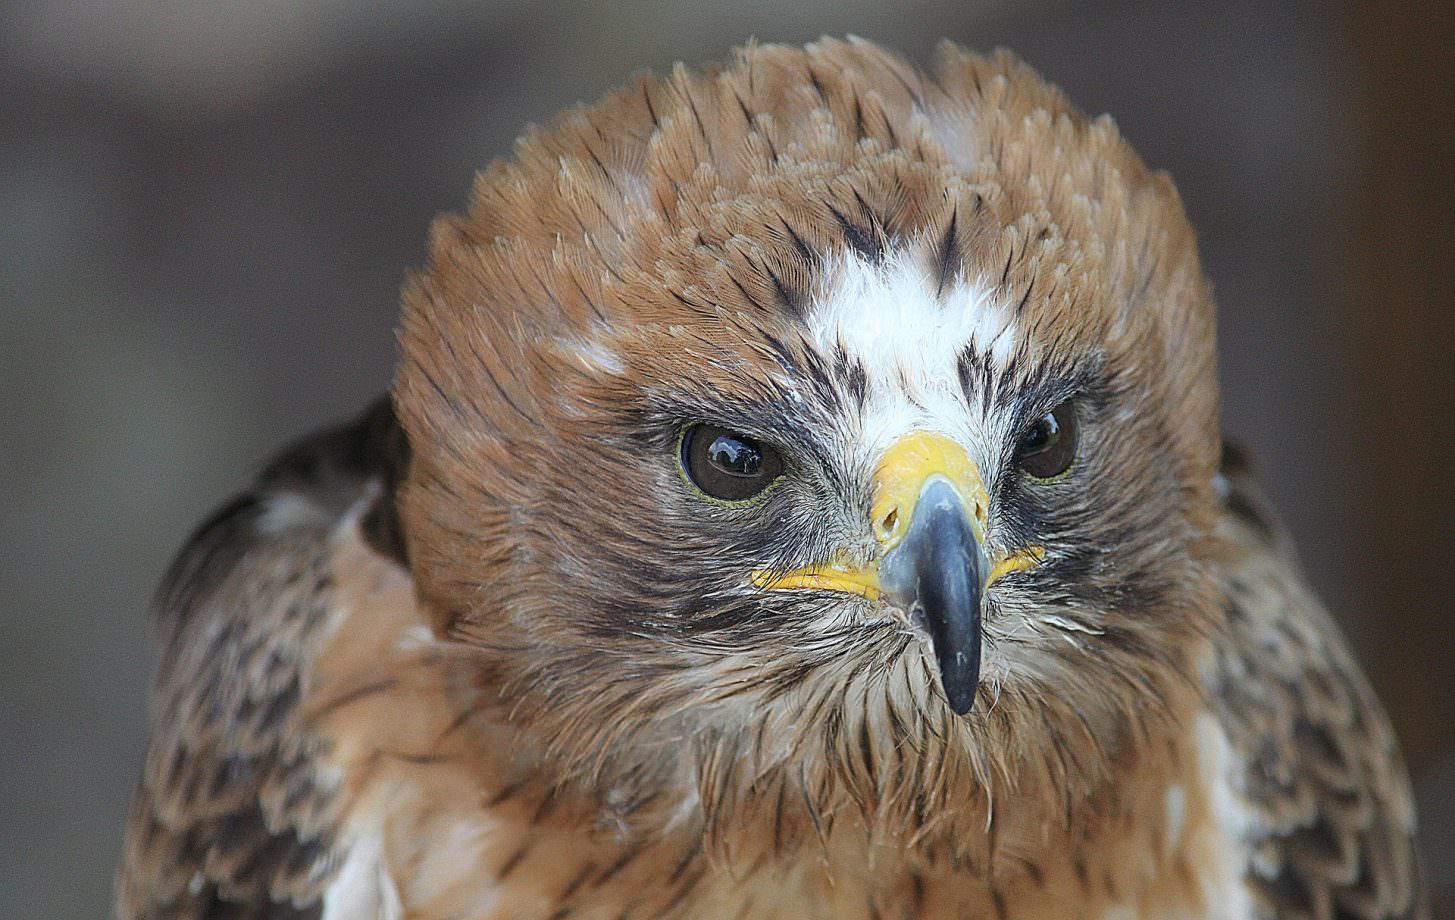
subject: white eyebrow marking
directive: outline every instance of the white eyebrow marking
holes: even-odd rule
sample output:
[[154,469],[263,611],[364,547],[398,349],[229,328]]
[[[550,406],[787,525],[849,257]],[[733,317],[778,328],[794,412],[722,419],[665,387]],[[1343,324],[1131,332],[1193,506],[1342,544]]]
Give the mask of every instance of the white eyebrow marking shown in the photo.
[[917,374],[927,366],[939,371],[952,370],[960,353],[970,346],[988,354],[996,366],[1005,367],[1019,343],[1013,310],[985,285],[958,279],[945,292],[936,294],[938,283],[907,250],[891,254],[880,267],[854,255],[845,255],[830,259],[824,272],[832,284],[810,319],[810,331],[820,348],[830,348],[837,343],[864,362],[872,377],[877,369],[881,376],[913,368]]
[[863,448],[881,451],[898,436],[920,427],[966,439],[980,426],[969,414],[959,378],[958,361],[967,348],[981,353],[997,370],[1006,368],[1022,345],[1013,308],[987,284],[959,278],[940,292],[938,279],[908,250],[890,253],[881,264],[873,264],[850,252],[833,256],[825,262],[825,290],[818,296],[808,321],[810,341],[825,355],[840,349],[865,370],[868,395],[863,421]]

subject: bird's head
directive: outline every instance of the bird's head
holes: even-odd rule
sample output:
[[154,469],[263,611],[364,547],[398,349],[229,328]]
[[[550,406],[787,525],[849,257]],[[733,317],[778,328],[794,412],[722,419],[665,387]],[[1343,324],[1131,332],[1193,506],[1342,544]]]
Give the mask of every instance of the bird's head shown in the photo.
[[1218,438],[1212,302],[1171,183],[1145,169],[1108,120],[1085,121],[1057,91],[1007,55],[981,59],[946,45],[928,76],[869,43],[824,41],[806,48],[748,47],[725,69],[645,79],[522,139],[514,156],[481,175],[469,214],[437,224],[431,264],[407,289],[396,400],[414,452],[401,508],[418,588],[454,641],[477,648],[504,708],[565,763],[595,775],[690,769],[705,801],[750,798],[780,772],[827,802],[838,793],[869,808],[923,816],[945,798],[1034,774],[1064,790],[1087,790],[1108,761],[1144,733],[1191,671],[1193,650],[1213,616],[1207,561]]

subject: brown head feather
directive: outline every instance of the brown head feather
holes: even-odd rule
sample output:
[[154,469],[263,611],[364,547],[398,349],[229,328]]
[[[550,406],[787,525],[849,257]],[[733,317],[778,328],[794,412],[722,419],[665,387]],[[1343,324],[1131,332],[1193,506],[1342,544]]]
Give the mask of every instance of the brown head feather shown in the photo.
[[[924,838],[933,825],[984,822],[995,790],[1039,788],[1057,815],[1094,787],[1190,695],[1192,659],[1215,616],[1212,581],[1198,548],[1211,531],[1218,440],[1212,302],[1172,183],[1143,166],[1107,117],[1089,121],[1011,54],[977,57],[946,43],[927,74],[868,42],[824,40],[804,48],[747,46],[728,67],[645,78],[524,136],[513,155],[480,175],[469,213],[436,224],[430,264],[407,288],[395,400],[415,451],[401,509],[419,591],[458,640],[476,645],[509,714],[565,772],[599,785],[690,779],[708,811],[802,800],[805,834],[845,803]],[[1107,393],[1105,411],[1132,419],[1094,444],[1108,470],[1095,501],[1108,562],[1070,553],[1066,577],[1084,581],[1081,627],[1103,635],[1095,660],[1051,637],[1029,652],[1056,683],[991,676],[999,702],[961,721],[940,702],[921,646],[887,625],[806,638],[794,621],[812,612],[752,597],[744,574],[843,533],[862,493],[851,482],[841,520],[784,517],[772,540],[725,542],[723,516],[683,498],[671,436],[693,414],[748,412],[808,439],[851,414],[855,370],[814,345],[805,327],[846,256],[879,265],[892,255],[914,259],[939,286],[970,278],[1013,307],[1021,339],[1012,369],[997,377],[967,356],[961,385],[1011,397],[1026,380],[1093,365]],[[1021,645],[1011,611],[991,643],[1012,656]],[[944,809],[949,800],[982,802],[979,808]]]

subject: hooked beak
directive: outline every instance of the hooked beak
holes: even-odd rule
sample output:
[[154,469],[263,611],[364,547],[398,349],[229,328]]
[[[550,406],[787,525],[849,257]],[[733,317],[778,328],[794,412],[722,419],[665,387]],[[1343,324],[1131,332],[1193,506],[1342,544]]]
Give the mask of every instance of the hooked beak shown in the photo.
[[947,479],[936,476],[927,481],[919,494],[912,520],[901,542],[883,556],[878,576],[885,598],[907,613],[911,621],[928,633],[938,662],[943,689],[951,708],[961,716],[972,708],[978,685],[981,659],[981,603],[990,568],[960,496]]
[[785,573],[759,572],[753,580],[764,588],[841,591],[889,602],[927,635],[935,652],[945,698],[956,714],[965,715],[973,705],[979,681],[981,658],[981,616],[984,591],[1000,576],[1038,563],[1042,550],[1032,546],[992,563],[985,550],[985,531],[988,521],[988,496],[977,468],[960,445],[942,435],[917,431],[899,440],[887,450],[876,472],[872,527],[879,547],[875,561],[861,568],[833,563],[813,565]]

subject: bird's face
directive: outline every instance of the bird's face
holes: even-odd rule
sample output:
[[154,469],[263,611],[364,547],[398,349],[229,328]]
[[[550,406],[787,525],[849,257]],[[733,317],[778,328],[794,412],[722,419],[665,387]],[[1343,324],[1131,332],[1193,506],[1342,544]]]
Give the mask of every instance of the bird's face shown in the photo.
[[[637,762],[679,749],[698,751],[697,762],[745,764],[744,777],[795,764],[831,784],[879,788],[921,775],[904,764],[905,750],[954,754],[939,775],[1019,774],[1023,761],[1065,781],[1133,737],[1170,685],[1188,678],[1191,642],[1209,623],[1206,548],[1216,441],[1210,304],[1175,195],[1143,171],[1112,130],[1030,116],[1008,128],[1001,148],[1057,142],[1052,177],[1019,160],[975,164],[903,140],[935,125],[903,115],[893,145],[841,144],[837,160],[791,155],[782,136],[761,173],[697,168],[666,183],[677,159],[660,151],[642,179],[640,158],[623,152],[621,173],[592,153],[588,196],[572,190],[560,138],[545,147],[539,181],[555,190],[532,198],[529,162],[482,179],[480,213],[440,228],[434,265],[407,299],[404,366],[395,390],[415,454],[403,508],[416,577],[454,636],[483,650],[501,696],[571,763]],[[1062,105],[1039,81],[1026,88],[1029,102]],[[663,136],[673,131],[660,99],[649,116]],[[599,228],[567,246],[562,226]],[[702,125],[701,104],[676,116]],[[1084,736],[1079,755],[1063,740]]]
[[967,717],[979,701],[981,720],[1007,692],[1026,703],[1083,688],[1089,695],[1121,693],[1129,652],[1168,658],[1200,584],[1182,464],[1154,401],[1123,362],[1133,358],[1095,338],[1043,341],[1032,315],[1019,320],[1007,293],[964,278],[941,285],[927,262],[934,254],[909,247],[873,262],[847,250],[826,257],[804,320],[765,328],[712,317],[691,326],[637,327],[628,336],[569,345],[598,371],[583,390],[557,396],[585,408],[552,441],[563,452],[535,466],[543,489],[518,511],[521,527],[535,527],[537,590],[515,612],[529,632],[591,651],[595,676],[576,691],[593,694],[617,654],[624,674],[659,673],[682,707],[751,720],[768,704],[788,696],[804,707],[821,695],[902,694],[929,709]]
[[[1115,385],[1104,377],[1106,355],[1095,346],[1050,356],[1019,327],[1011,305],[980,283],[941,283],[911,249],[872,262],[848,251],[827,258],[804,324],[766,337],[772,363],[736,356],[744,374],[760,374],[766,403],[732,386],[676,405],[667,426],[679,433],[669,455],[680,473],[659,512],[700,532],[698,556],[714,562],[685,570],[670,628],[739,637],[735,655],[776,662],[800,648],[813,650],[794,672],[807,682],[816,672],[891,674],[902,657],[934,668],[913,668],[909,679],[959,716],[971,711],[983,676],[996,687],[1018,674],[1043,677],[1056,657],[1104,631],[1105,592],[1115,587],[1121,608],[1165,604],[1165,579],[1117,565],[1131,534],[1114,525],[1127,508],[1097,507],[1099,467],[1118,460],[1103,430]],[[1154,476],[1139,486],[1143,497],[1164,508],[1176,482]],[[1168,543],[1176,523],[1164,521],[1140,535]],[[672,342],[652,351],[670,355]]]

